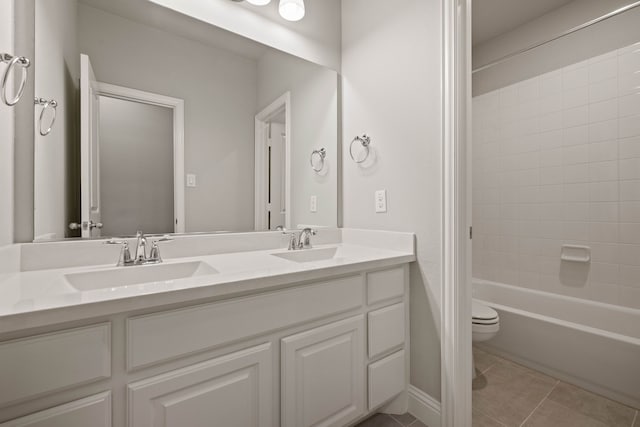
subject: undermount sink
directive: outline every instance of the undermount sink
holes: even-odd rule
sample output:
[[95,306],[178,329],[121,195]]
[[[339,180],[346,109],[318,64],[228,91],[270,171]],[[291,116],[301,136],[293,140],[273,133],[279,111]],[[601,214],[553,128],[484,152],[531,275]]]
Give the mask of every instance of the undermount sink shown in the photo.
[[165,264],[159,264],[123,267],[111,269],[87,272],[66,274],[65,278],[69,284],[78,290],[83,291],[127,286],[147,283],[162,282],[199,276],[214,274],[218,273],[218,271],[206,263],[199,261]]
[[270,254],[271,255],[295,262],[302,263],[319,261],[332,259],[336,259],[337,247],[328,247],[330,248],[307,249]]

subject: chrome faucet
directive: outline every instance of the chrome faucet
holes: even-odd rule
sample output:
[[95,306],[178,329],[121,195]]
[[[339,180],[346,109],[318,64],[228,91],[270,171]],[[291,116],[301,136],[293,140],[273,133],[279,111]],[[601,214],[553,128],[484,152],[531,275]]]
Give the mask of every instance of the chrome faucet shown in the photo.
[[158,245],[159,242],[169,241],[174,240],[166,236],[159,239],[152,241],[152,246],[149,254],[147,257],[147,238],[141,230],[136,233],[136,248],[135,255],[132,259],[129,244],[126,240],[109,240],[104,243],[107,244],[121,244],[122,246],[117,264],[117,266],[126,266],[139,265],[154,264],[163,262]]
[[316,231],[310,228],[305,228],[298,233],[283,230],[282,232],[289,237],[288,250],[312,249],[311,238],[312,235],[316,235]]

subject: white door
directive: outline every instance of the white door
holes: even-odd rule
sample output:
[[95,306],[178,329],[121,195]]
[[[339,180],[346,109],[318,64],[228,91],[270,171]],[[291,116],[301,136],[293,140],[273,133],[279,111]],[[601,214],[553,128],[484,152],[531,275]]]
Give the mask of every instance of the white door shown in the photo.
[[81,100],[80,105],[81,127],[81,147],[80,151],[81,159],[81,211],[82,237],[99,237],[101,233],[100,195],[99,152],[99,95],[96,78],[88,56],[81,53],[81,69],[80,88]]
[[327,325],[283,339],[281,345],[282,397],[282,427],[315,427],[344,426],[365,413],[364,363],[364,318],[362,314],[354,317]]
[[264,344],[259,346],[220,357],[133,383],[128,386],[128,427],[194,427],[213,426],[236,427],[273,427],[272,400],[272,385],[273,365],[271,344]]
[[268,193],[267,207],[268,229],[275,230],[277,226],[285,226],[286,205],[285,188],[285,166],[286,162],[285,155],[285,124],[273,122],[269,124],[268,151],[268,159],[269,165],[267,169]]

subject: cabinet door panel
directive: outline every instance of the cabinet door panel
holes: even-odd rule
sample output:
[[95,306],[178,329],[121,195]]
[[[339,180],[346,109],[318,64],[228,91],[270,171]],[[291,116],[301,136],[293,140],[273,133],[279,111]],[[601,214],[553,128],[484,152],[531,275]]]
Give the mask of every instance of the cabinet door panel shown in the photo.
[[0,424],[0,427],[84,427],[88,426],[97,427],[111,427],[111,392],[105,392],[99,394],[65,404],[10,421]]
[[234,353],[154,377],[129,385],[129,427],[199,427],[209,425],[218,425],[228,427],[272,427],[272,351],[269,343]]
[[330,426],[343,426],[364,413],[364,380],[363,376],[364,364],[364,317],[361,315],[282,339],[282,426],[287,427]]

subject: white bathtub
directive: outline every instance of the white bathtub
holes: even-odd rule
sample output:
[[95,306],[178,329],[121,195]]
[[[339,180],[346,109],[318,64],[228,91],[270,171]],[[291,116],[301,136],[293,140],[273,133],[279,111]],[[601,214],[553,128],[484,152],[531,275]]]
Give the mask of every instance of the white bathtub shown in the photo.
[[527,366],[636,408],[640,408],[640,310],[600,303],[481,280],[474,279],[473,288],[474,298],[494,308],[500,315],[500,331],[496,337],[480,346]]

